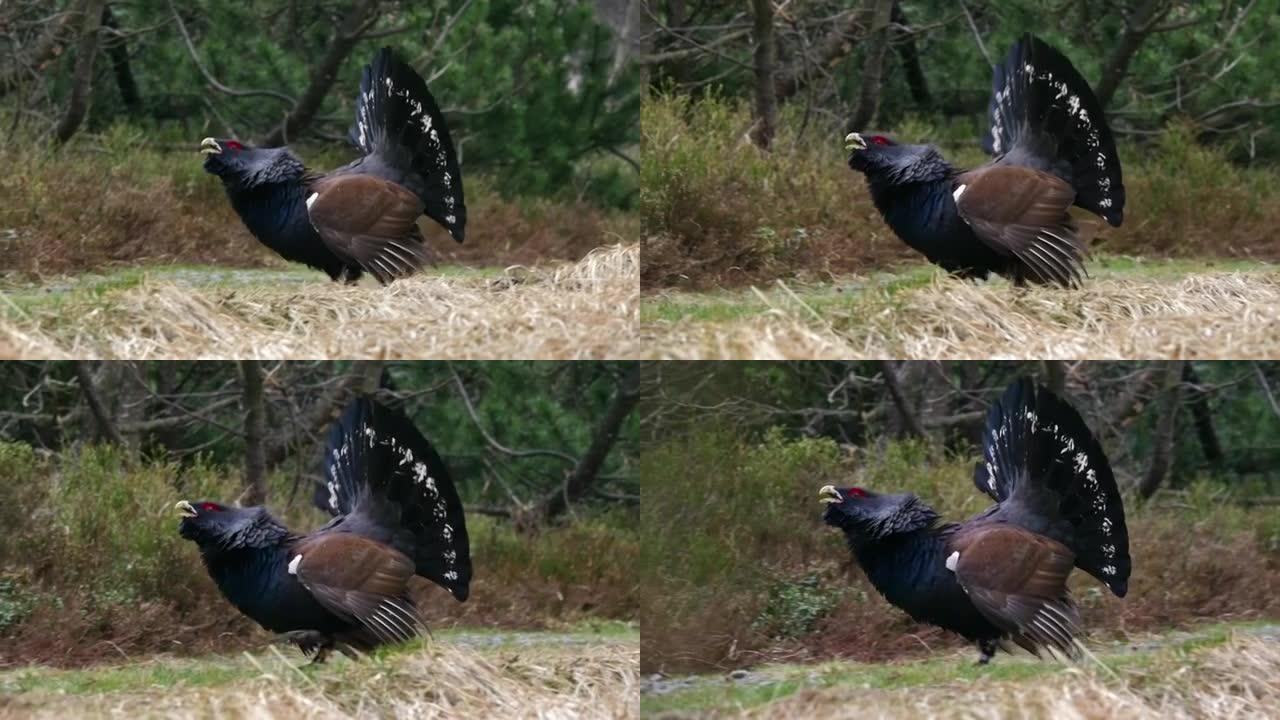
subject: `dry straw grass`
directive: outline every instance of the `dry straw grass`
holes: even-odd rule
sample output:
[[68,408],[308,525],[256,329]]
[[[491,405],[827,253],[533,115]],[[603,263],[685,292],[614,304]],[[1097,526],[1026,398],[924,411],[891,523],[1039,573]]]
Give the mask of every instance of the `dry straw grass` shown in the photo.
[[97,358],[322,358],[345,357],[477,358],[579,358],[612,356],[615,340],[631,335],[636,315],[639,275],[639,250],[637,245],[601,247],[576,263],[528,268],[512,267],[501,278],[433,277],[429,272],[387,287],[367,286],[349,287],[326,282],[297,286],[237,288],[197,288],[166,281],[145,281],[134,287],[105,294],[72,296],[65,302],[23,309],[11,304],[0,310],[0,354],[7,356]]
[[1206,653],[1196,662],[1121,670],[1113,674],[1107,669],[1073,669],[1050,678],[1026,682],[990,682],[982,681],[893,690],[873,690],[845,687],[823,690],[805,690],[744,715],[782,719],[844,717],[873,718],[1057,718],[1085,720],[1123,718],[1136,720],[1229,719],[1280,717],[1280,646],[1273,640],[1240,638]]
[[466,648],[437,646],[382,661],[364,661],[318,672],[297,668],[297,657],[280,654],[265,659],[249,658],[261,675],[245,682],[197,687],[156,687],[137,691],[83,695],[19,695],[7,709],[0,700],[0,717],[65,718],[207,718],[304,719],[396,717],[401,718],[536,718],[543,720],[587,718],[633,718],[638,716],[638,650],[634,644],[575,645],[557,650],[519,651],[482,654]]
[[940,276],[923,288],[899,291],[890,297],[857,297],[845,304],[815,310],[805,298],[779,283],[773,291],[756,293],[769,308],[756,316],[737,320],[709,322],[688,319],[647,323],[640,330],[643,355],[685,359],[714,358],[797,359],[801,358],[1032,359],[1048,357],[1068,359],[1183,358],[1271,358],[1280,356],[1280,273],[1249,273],[1190,274],[1178,279],[1118,277],[1091,280],[1083,290],[1019,289],[1003,283],[978,284]]

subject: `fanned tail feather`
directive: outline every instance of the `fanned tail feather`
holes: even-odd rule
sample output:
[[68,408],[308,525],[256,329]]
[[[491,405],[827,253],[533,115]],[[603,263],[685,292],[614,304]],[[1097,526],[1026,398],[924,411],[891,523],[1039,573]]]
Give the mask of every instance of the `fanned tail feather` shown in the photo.
[[1007,162],[1053,172],[1069,182],[1076,191],[1075,204],[1100,216],[1113,226],[1122,224],[1125,196],[1119,158],[1101,106],[1088,84],[1066,57],[1036,37],[1028,34],[1016,42],[1003,63],[995,67],[993,75],[993,93],[989,107],[989,128],[983,138],[983,149]]
[[381,524],[402,529],[412,535],[411,550],[416,573],[443,586],[459,600],[466,600],[472,573],[468,537],[462,504],[443,460],[406,416],[363,396],[352,402],[330,430],[325,457],[325,485],[319,498],[321,507],[337,517],[363,513],[381,519]]
[[356,123],[349,132],[350,140],[367,155],[377,155],[384,163],[410,173],[405,183],[423,202],[426,214],[444,227],[456,241],[463,242],[465,234],[466,212],[461,174],[454,146],[442,114],[422,78],[412,68],[396,59],[389,48],[383,47],[363,72],[357,106]]
[[1118,596],[1124,597],[1131,568],[1123,503],[1105,453],[1074,408],[1045,388],[1036,386],[1030,379],[1022,378],[1009,387],[988,412],[985,431],[983,461],[976,466],[975,485],[1003,506],[998,510],[1034,526],[1027,529],[1047,534],[1068,546],[1075,555],[1075,565],[1107,585]]

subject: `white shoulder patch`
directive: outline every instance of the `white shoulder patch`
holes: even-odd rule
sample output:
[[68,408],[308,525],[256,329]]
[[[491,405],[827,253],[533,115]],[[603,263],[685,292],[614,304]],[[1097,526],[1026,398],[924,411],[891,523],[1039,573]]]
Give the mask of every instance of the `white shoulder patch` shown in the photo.
[[297,575],[297,570],[304,555],[299,554],[293,558],[290,562],[288,566],[288,573],[292,575]]
[[945,560],[945,565],[948,570],[955,572],[960,555],[959,551],[955,551]]
[[[967,185],[961,184],[955,189],[953,193],[953,197],[954,201],[958,203],[962,194],[964,193],[967,188]],[[309,199],[308,204],[311,203]]]
[[318,197],[318,193],[312,193],[305,201],[308,211],[312,205]]

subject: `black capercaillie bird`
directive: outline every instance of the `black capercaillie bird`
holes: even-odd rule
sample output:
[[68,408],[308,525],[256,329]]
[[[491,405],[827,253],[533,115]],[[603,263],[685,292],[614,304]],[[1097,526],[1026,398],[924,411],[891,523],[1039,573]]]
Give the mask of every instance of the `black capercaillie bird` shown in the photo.
[[935,264],[964,278],[986,278],[991,271],[1008,277],[1019,285],[1029,282],[1073,287],[1081,283],[1087,247],[1067,209],[1074,205],[1100,216],[1113,226],[1122,224],[1125,196],[1119,159],[1102,109],[1086,81],[1062,54],[1029,33],[1016,43],[1003,63],[995,68],[987,131],[982,144],[994,159],[968,172],[951,166],[934,145],[902,145],[883,135],[851,133],[845,137],[850,168],[865,173],[874,204],[896,235]]
[[1047,390],[1024,378],[1010,386],[989,411],[986,419],[984,457],[974,472],[976,486],[997,504],[961,523],[942,523],[937,513],[914,494],[881,494],[860,488],[822,487],[819,497],[826,506],[824,522],[843,531],[851,551],[873,585],[891,603],[919,621],[939,626],[978,643],[981,663],[988,662],[1001,642],[1009,640],[1037,655],[1046,647],[1074,657],[1080,649],[1074,638],[1081,633],[1079,612],[1065,584],[1073,565],[1098,579],[1120,598],[1126,594],[1131,566],[1122,500],[1104,452],[1074,408]]
[[236,508],[209,501],[178,501],[181,536],[197,543],[207,570],[227,600],[266,629],[284,635],[316,662],[322,662],[332,648],[348,654],[417,637],[422,627],[408,589],[409,579],[416,574],[441,585],[460,601],[467,599],[472,572],[464,511],[445,464],[408,418],[365,397],[352,402],[330,431],[324,458],[328,510],[336,517],[316,531],[302,535],[291,532],[262,507]]
[[413,273],[432,260],[416,223],[423,213],[443,226],[458,243],[464,240],[466,216],[461,173],[445,120],[421,77],[412,68],[396,59],[389,48],[382,48],[363,72],[356,107],[356,123],[348,135],[364,156],[329,173],[313,173],[287,148],[254,148],[233,139],[205,138],[201,144],[205,171],[220,177],[234,209],[255,238],[285,258],[325,271],[332,279],[354,282],[366,271],[384,284]]

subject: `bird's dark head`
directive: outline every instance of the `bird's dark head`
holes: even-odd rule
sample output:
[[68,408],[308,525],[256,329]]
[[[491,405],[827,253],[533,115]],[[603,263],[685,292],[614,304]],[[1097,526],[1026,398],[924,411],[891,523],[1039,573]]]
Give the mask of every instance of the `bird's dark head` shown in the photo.
[[952,169],[933,145],[901,144],[884,134],[867,132],[869,133],[849,133],[845,138],[845,149],[849,153],[848,164],[852,169],[866,174],[873,183],[886,183],[891,184],[930,181],[947,177]]
[[288,148],[256,148],[232,139],[217,139],[209,137],[201,141],[200,153],[205,156],[204,171],[219,176],[229,187],[250,188],[262,184],[284,182],[301,178],[305,171],[304,165]]
[[839,488],[829,485],[820,488],[819,501],[827,506],[823,518],[825,523],[843,530],[851,546],[856,547],[899,533],[910,532],[931,526],[938,519],[938,515],[913,494],[880,494],[857,487]]
[[865,134],[853,132],[845,136],[845,149],[849,154],[848,164],[852,169],[865,172],[873,168],[893,164],[894,159],[902,155],[904,146],[899,144],[887,135],[869,132]]
[[181,518],[178,531],[182,537],[196,543],[206,555],[243,549],[268,547],[281,541],[288,535],[288,531],[264,507],[235,508],[210,501],[191,502],[184,500],[176,503],[175,508]]

